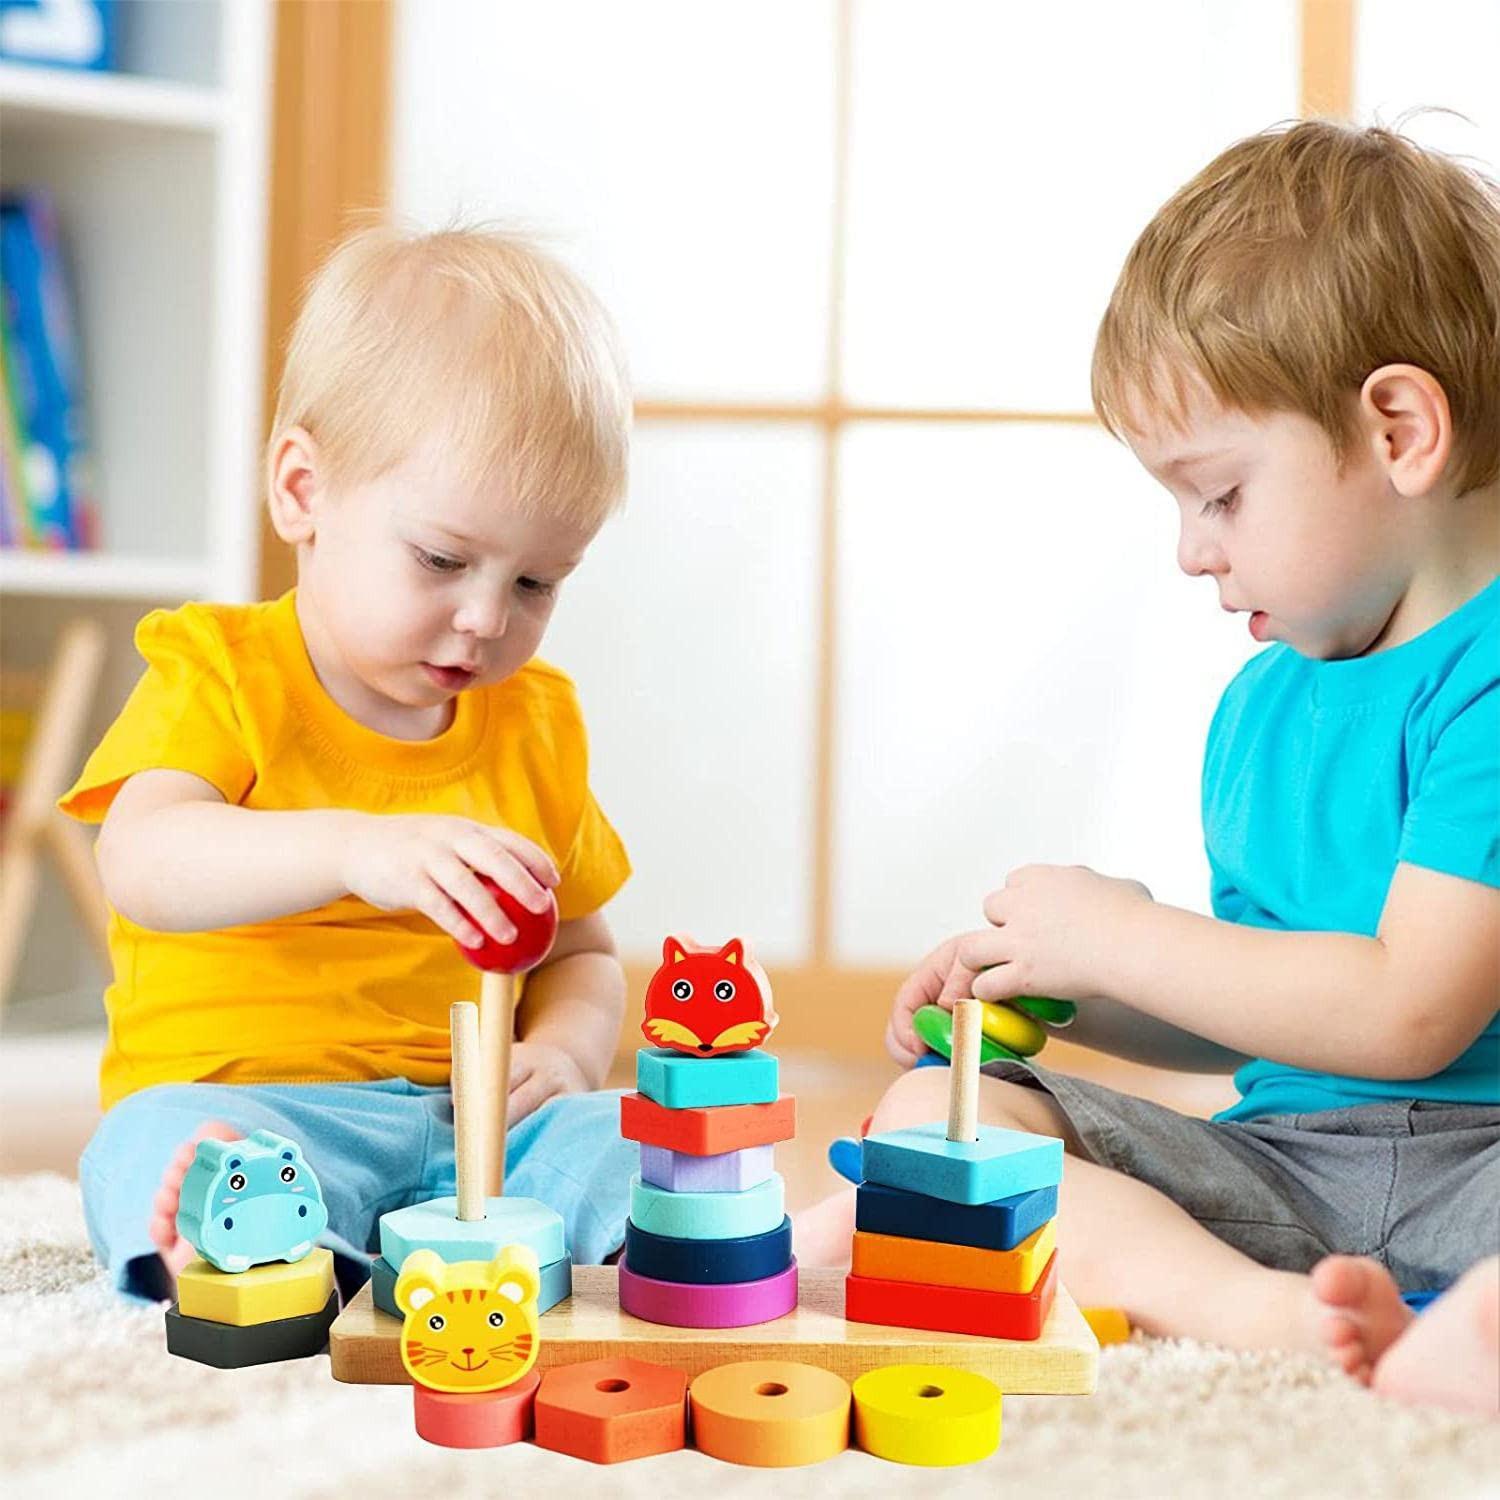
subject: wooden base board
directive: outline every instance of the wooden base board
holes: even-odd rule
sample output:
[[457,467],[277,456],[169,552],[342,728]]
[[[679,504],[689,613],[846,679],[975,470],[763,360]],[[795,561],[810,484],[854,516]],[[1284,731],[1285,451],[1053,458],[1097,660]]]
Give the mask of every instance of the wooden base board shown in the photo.
[[[1007,1394],[1090,1394],[1095,1389],[1099,1343],[1066,1289],[1058,1287],[1052,1311],[1038,1341],[1015,1341],[847,1322],[844,1317],[844,1271],[820,1268],[800,1272],[800,1305],[789,1315],[762,1325],[732,1330],[698,1330],[650,1324],[619,1309],[617,1272],[614,1266],[574,1266],[572,1295],[540,1318],[538,1369],[614,1356],[627,1356],[683,1369],[690,1378],[720,1364],[749,1359],[798,1361],[823,1367],[850,1381],[869,1370],[895,1364],[932,1364],[972,1370],[993,1380]],[[376,1309],[367,1284],[342,1312],[330,1331],[331,1373],[346,1383],[401,1384],[409,1380],[399,1358],[400,1321]]]

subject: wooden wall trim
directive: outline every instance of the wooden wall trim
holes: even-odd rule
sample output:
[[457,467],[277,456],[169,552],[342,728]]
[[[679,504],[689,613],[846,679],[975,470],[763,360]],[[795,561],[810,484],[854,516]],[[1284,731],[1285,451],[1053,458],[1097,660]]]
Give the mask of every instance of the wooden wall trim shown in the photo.
[[1305,118],[1316,117],[1350,119],[1353,113],[1356,0],[1301,0],[1300,114]]
[[[274,9],[275,37],[267,259],[267,315],[263,430],[268,430],[274,411],[283,354],[303,285],[331,244],[359,217],[383,213],[389,204],[393,0],[279,0]],[[260,587],[263,598],[280,594],[295,581],[294,559],[272,531],[262,510]]]

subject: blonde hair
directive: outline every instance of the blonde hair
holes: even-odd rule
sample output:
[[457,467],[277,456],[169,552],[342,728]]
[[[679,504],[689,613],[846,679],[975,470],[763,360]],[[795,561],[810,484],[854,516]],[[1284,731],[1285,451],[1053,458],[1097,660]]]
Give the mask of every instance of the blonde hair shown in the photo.
[[1455,433],[1450,473],[1459,494],[1488,483],[1500,472],[1500,193],[1493,182],[1445,155],[1421,148],[1396,130],[1310,121],[1252,136],[1231,146],[1167,201],[1131,248],[1100,326],[1093,357],[1092,396],[1101,421],[1117,436],[1151,408],[1181,427],[1190,383],[1196,377],[1224,405],[1247,411],[1293,411],[1317,421],[1343,457],[1353,440],[1354,397],[1371,371],[1390,363],[1410,363],[1431,373],[1447,395]]
[[299,425],[314,436],[328,481],[335,486],[363,483],[387,471],[425,439],[446,444],[464,481],[504,480],[520,508],[585,524],[598,524],[621,502],[626,482],[631,405],[625,368],[609,318],[593,295],[562,265],[519,236],[486,228],[457,228],[427,234],[382,225],[351,234],[331,253],[310,282],[289,342],[268,455],[286,429]]

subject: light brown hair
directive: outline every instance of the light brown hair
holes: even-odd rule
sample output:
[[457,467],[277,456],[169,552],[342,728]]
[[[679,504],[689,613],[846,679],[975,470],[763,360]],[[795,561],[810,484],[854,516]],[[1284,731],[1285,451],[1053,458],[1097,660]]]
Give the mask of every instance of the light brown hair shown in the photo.
[[288,346],[268,455],[285,429],[300,425],[313,436],[330,483],[338,487],[374,479],[400,462],[418,442],[436,439],[449,449],[459,473],[469,482],[503,479],[520,508],[596,525],[619,504],[625,489],[631,407],[627,378],[611,322],[594,296],[558,262],[519,236],[490,229],[454,229],[422,234],[382,225],[353,233],[332,252],[310,283]]
[[1250,136],[1227,149],[1167,201],[1130,250],[1098,332],[1092,368],[1093,405],[1108,429],[1117,435],[1154,411],[1180,426],[1188,383],[1199,379],[1223,405],[1251,412],[1293,411],[1316,420],[1342,456],[1353,438],[1354,399],[1370,372],[1389,363],[1410,363],[1431,373],[1447,395],[1454,428],[1451,480],[1460,495],[1500,475],[1500,194],[1494,182],[1445,154],[1422,148],[1396,130],[1308,121]]

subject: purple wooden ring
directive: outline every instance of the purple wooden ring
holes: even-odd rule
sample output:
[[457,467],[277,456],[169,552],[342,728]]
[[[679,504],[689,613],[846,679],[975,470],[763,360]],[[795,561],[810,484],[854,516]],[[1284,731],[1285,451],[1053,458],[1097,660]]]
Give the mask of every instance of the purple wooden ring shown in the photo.
[[795,1257],[783,1272],[758,1280],[723,1284],[693,1284],[662,1281],[633,1273],[623,1257],[618,1264],[620,1308],[645,1321],[663,1325],[706,1329],[740,1327],[772,1321],[792,1311],[797,1306],[797,1265]]

